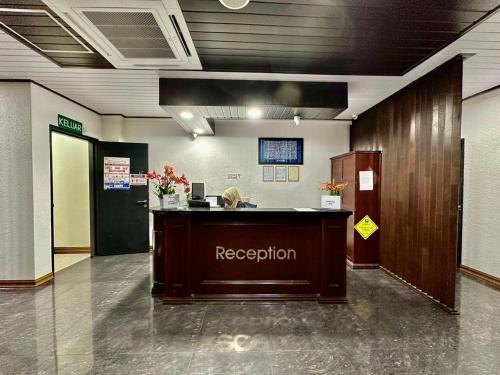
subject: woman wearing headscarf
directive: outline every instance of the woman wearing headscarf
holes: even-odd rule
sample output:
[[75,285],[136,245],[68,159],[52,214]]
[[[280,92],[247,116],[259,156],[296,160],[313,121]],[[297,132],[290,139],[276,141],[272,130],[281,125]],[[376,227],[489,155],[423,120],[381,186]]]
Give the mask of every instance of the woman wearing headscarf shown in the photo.
[[238,191],[235,187],[232,187],[228,188],[223,192],[222,197],[223,198],[225,203],[225,207],[230,208],[244,208],[245,204],[241,199],[240,195]]

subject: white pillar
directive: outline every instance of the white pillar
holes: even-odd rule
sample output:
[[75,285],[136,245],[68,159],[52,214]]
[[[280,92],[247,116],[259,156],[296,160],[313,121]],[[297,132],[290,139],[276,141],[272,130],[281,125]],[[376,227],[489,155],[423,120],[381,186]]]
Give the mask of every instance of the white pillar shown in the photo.
[[33,172],[30,82],[0,82],[0,281],[11,280],[35,280],[34,223]]

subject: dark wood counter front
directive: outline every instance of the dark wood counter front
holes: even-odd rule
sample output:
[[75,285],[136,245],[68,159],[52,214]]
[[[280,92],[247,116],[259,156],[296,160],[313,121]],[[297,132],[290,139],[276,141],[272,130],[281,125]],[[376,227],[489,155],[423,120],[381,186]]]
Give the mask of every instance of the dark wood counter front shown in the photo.
[[230,299],[239,300],[301,300],[317,300],[323,303],[346,303],[346,224],[350,211],[315,210],[311,211],[299,211],[292,209],[186,209],[182,210],[154,210],[153,283],[152,293],[162,295],[168,303],[186,303],[198,300]]

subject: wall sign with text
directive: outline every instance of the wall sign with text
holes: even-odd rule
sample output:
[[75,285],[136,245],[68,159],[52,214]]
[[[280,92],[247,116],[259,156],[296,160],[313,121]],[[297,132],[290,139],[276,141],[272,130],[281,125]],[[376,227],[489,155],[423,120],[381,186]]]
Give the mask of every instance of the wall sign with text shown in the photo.
[[303,164],[303,138],[259,138],[259,142],[258,146],[259,150],[259,164],[272,164],[285,165],[283,164],[296,165]]
[[368,215],[365,215],[354,227],[357,232],[362,236],[364,240],[367,240],[374,232],[378,230],[378,227]]
[[130,174],[130,185],[133,186],[147,186],[147,178],[146,174]]
[[59,127],[76,134],[83,134],[83,124],[80,122],[65,116],[58,114],[58,123],[57,121],[58,127]]

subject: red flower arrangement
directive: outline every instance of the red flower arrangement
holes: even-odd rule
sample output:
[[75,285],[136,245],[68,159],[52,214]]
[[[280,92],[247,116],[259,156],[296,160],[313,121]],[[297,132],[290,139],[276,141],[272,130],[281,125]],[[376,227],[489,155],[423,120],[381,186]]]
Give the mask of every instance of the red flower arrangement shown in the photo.
[[155,171],[148,172],[147,177],[153,184],[153,192],[161,199],[164,195],[177,193],[175,189],[176,185],[183,185],[185,194],[190,192],[189,182],[186,176],[183,174],[179,177],[174,174],[174,167],[165,164],[163,174],[159,174]]
[[342,183],[326,182],[322,184],[321,190],[324,191],[329,191],[330,195],[339,196],[341,196],[347,184],[348,183]]

